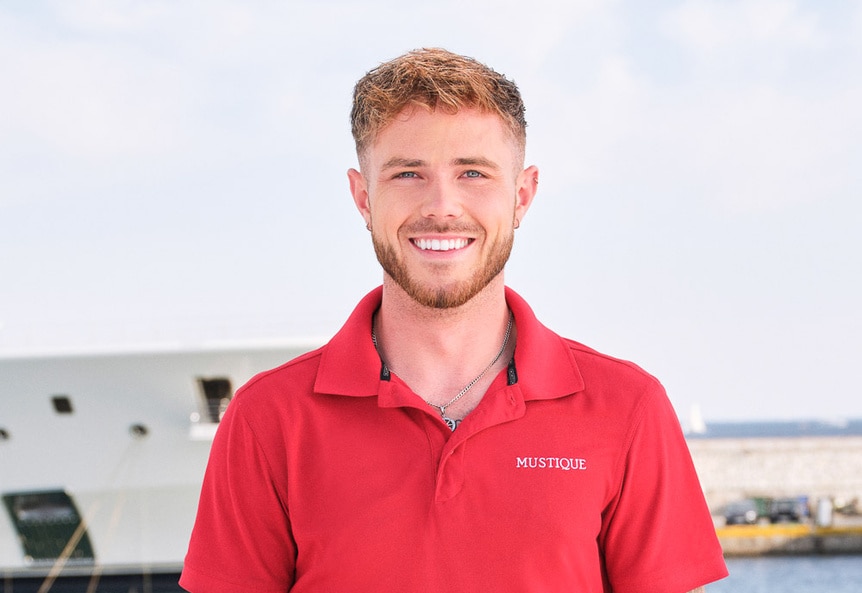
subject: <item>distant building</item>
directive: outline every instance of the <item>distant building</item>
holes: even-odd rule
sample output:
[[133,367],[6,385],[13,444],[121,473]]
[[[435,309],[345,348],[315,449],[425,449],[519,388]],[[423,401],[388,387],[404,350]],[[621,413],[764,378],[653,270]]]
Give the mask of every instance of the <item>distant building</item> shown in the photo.
[[750,497],[807,497],[812,503],[821,498],[832,498],[839,506],[862,500],[862,420],[832,423],[815,421],[750,423],[708,423],[697,432],[687,434],[688,444],[710,508],[717,514],[726,503]]

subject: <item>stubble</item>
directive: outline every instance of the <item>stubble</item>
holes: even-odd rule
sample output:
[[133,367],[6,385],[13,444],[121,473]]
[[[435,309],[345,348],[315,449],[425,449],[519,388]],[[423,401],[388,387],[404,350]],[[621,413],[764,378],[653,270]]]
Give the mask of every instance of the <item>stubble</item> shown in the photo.
[[[483,290],[488,284],[502,272],[510,256],[514,238],[514,229],[497,239],[490,247],[484,259],[466,280],[449,280],[445,278],[445,263],[441,264],[439,282],[422,282],[414,276],[392,246],[380,239],[372,231],[372,241],[377,258],[386,273],[414,300],[421,305],[437,309],[457,308],[467,303]],[[464,229],[454,229],[450,227],[434,227],[434,232],[443,233],[456,232]]]

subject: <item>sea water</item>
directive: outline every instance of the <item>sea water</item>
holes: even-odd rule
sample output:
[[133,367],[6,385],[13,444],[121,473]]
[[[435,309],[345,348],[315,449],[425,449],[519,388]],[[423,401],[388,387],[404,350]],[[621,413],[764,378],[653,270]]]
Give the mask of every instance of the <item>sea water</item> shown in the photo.
[[[730,576],[724,580],[708,585],[706,589],[707,593],[862,593],[862,555],[841,556],[799,556],[732,558],[727,560]],[[102,578],[98,584],[97,593],[176,593],[182,591],[176,583],[178,575],[154,575],[148,579],[129,579],[107,576]],[[58,582],[51,589],[51,593],[81,593],[88,590],[92,583],[83,577],[78,580]],[[14,585],[0,581],[0,593],[11,591],[15,593],[35,593],[41,584],[40,580],[33,579],[24,582],[16,581]]]
[[708,585],[706,589],[707,593],[862,593],[862,554],[841,556],[775,556],[727,559],[730,576],[724,580]]

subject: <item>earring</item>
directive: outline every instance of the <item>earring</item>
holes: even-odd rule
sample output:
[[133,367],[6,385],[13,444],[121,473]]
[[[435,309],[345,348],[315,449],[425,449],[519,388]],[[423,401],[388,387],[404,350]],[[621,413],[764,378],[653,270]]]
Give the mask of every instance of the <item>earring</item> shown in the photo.
[[520,226],[520,219],[516,218],[515,217],[515,222],[514,229],[518,229]]
[[371,230],[371,225],[369,221],[367,224],[366,222],[366,230],[370,232]]

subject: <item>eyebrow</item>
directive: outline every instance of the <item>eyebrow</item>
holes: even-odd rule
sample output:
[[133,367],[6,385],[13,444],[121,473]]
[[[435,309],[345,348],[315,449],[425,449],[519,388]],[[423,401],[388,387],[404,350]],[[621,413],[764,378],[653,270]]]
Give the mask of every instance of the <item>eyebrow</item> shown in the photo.
[[397,157],[393,157],[384,163],[381,170],[385,170],[393,168],[416,168],[426,166],[426,162],[418,159],[410,159]]
[[501,169],[498,165],[492,161],[483,157],[468,157],[466,158],[459,158],[454,160],[453,164],[460,166],[478,166],[497,170]]
[[[419,168],[427,165],[426,162],[420,159],[411,159],[398,157],[394,157],[383,163],[382,170],[386,170],[394,168]],[[498,165],[492,161],[483,157],[463,157],[452,160],[452,164],[458,166],[479,166],[497,170],[501,169]]]

